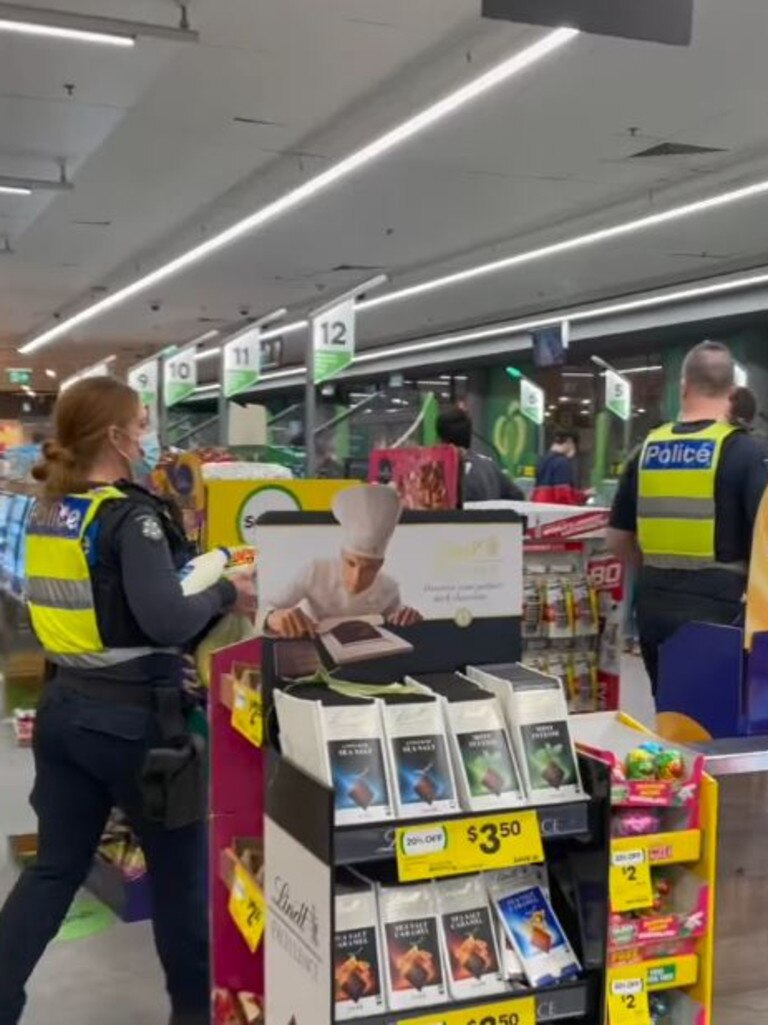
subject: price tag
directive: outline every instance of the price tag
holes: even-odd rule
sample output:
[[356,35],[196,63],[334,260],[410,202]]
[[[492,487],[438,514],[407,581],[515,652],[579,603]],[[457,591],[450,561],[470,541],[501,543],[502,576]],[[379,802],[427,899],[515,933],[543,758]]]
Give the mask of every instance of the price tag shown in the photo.
[[233,708],[231,721],[233,728],[243,736],[256,747],[261,747],[263,743],[263,708],[261,692],[241,683],[235,683]]
[[642,979],[626,979],[611,981],[608,997],[608,1008],[610,1025],[652,1025],[648,996]]
[[653,903],[653,891],[649,860],[646,852],[642,849],[620,850],[612,852],[610,872],[611,911],[618,913],[651,907]]
[[524,997],[481,1006],[470,1007],[459,1010],[433,1013],[429,1016],[416,1019],[400,1019],[396,1025],[536,1025],[536,1003],[534,997]]
[[516,812],[436,823],[426,826],[400,827],[396,828],[396,851],[399,881],[403,882],[526,865],[543,862],[544,855],[538,815],[534,810]]
[[252,953],[256,952],[264,930],[266,910],[265,900],[261,889],[240,863],[235,868],[234,880],[229,902],[229,913]]

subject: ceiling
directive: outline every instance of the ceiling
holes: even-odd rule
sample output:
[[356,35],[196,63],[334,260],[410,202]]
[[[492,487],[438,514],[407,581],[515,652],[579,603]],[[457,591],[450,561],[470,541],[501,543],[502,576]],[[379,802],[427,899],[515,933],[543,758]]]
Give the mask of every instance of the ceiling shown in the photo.
[[[480,19],[480,0],[246,0],[196,0],[189,15],[202,40],[196,45],[146,39],[129,51],[0,36],[0,174],[55,178],[62,159],[76,188],[26,199],[0,196],[0,281],[0,362],[37,367],[36,385],[44,388],[46,366],[64,374],[114,352],[124,364],[170,343],[187,341],[212,327],[284,306],[297,314],[383,269],[400,286],[768,177],[768,63],[764,59],[768,14],[766,0],[697,0],[693,45],[688,49],[585,36],[342,183],[180,276],[93,321],[29,359],[15,349],[36,332],[257,209],[540,35],[543,30]],[[762,264],[768,261],[768,196],[372,310],[360,317],[362,346]],[[131,4],[130,18],[173,25],[179,14],[173,0],[140,0]],[[121,0],[46,0],[41,6],[126,17]],[[639,151],[667,142],[715,149],[707,154],[635,157]]]

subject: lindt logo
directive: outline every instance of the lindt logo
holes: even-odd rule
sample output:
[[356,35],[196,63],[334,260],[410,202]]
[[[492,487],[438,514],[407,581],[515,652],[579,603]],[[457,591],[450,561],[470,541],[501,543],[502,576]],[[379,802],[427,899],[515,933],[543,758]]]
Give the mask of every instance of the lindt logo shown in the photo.
[[289,882],[278,876],[275,880],[275,889],[274,906],[286,917],[303,933],[309,936],[314,946],[319,944],[319,922],[315,904],[306,900],[297,901],[293,898]]

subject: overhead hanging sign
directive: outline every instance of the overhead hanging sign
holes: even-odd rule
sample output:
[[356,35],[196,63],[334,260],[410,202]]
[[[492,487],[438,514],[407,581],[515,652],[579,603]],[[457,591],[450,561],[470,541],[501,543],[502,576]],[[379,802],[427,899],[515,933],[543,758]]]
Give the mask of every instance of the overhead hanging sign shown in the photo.
[[157,358],[153,358],[135,366],[129,369],[127,376],[127,384],[139,394],[141,403],[147,413],[150,424],[153,428],[157,428],[159,413],[159,363]]
[[556,27],[568,25],[585,32],[685,46],[691,43],[694,0],[482,0],[482,15],[486,17],[530,24]]
[[526,377],[522,377],[520,381],[520,395],[521,413],[533,423],[540,426],[544,423],[545,409],[545,392]]
[[165,407],[169,408],[189,398],[194,392],[197,386],[197,366],[194,347],[189,347],[165,359],[163,366],[163,399]]
[[354,298],[350,298],[319,314],[312,320],[312,341],[314,353],[314,383],[319,384],[337,375],[349,366],[354,357],[356,322]]
[[631,416],[632,394],[631,382],[625,377],[610,369],[605,371],[605,405],[608,410],[623,421],[629,420]]
[[251,388],[259,381],[261,369],[261,349],[260,328],[254,328],[237,336],[225,344],[223,351],[224,372],[223,377],[223,388],[225,397],[230,398]]

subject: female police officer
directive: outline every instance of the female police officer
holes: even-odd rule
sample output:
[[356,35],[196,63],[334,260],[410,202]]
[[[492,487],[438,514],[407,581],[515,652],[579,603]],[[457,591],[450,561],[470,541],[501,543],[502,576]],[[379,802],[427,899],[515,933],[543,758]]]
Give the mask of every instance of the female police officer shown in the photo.
[[0,914],[0,1025],[15,1025],[22,1013],[26,981],[61,924],[75,894],[86,877],[111,808],[118,805],[128,815],[145,851],[152,888],[155,941],[165,971],[174,1025],[207,1023],[209,994],[203,805],[199,790],[199,754],[185,733],[180,684],[182,649],[228,608],[250,609],[254,592],[251,580],[222,581],[192,597],[183,596],[176,573],[186,557],[184,539],[165,505],[132,482],[149,471],[158,451],[135,391],[113,379],[94,378],[75,384],[59,398],[55,411],[55,439],[44,445],[44,459],[33,472],[43,486],[27,527],[27,594],[33,626],[55,671],[38,712],[34,746],[36,773],[32,802],[39,820],[38,861],[23,873]]

